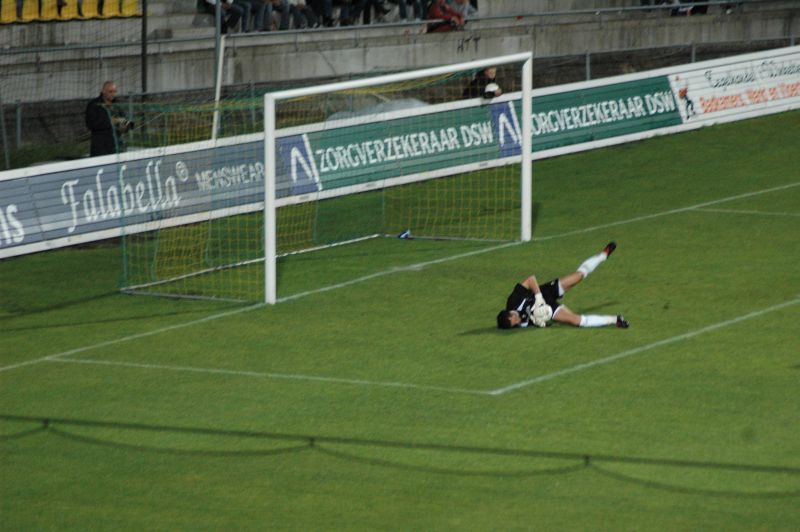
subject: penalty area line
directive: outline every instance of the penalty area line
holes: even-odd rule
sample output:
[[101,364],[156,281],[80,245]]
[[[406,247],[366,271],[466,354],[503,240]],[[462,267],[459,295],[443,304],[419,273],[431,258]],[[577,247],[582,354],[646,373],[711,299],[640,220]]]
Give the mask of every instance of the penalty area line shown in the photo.
[[382,387],[400,388],[474,395],[490,395],[488,391],[447,387],[398,382],[376,381],[297,374],[289,374],[196,367],[138,363],[119,361],[109,361],[89,359],[63,358],[49,358],[49,362],[80,364],[87,364],[122,367],[150,370],[184,372],[243,377],[252,377],[279,380],[312,381],[335,384]]
[[753,191],[684,207],[617,221],[557,234],[540,237],[534,237],[534,241],[539,242],[587,233],[599,230],[657,218],[670,215],[693,211],[697,211],[705,208],[711,206],[768,193],[780,191],[800,186],[800,182],[796,182],[789,184],[771,188]]
[[81,347],[7,366],[0,367],[0,372],[6,371],[26,366],[48,361],[57,360],[72,355],[129,341],[156,335],[167,332],[227,317],[259,308],[264,307],[265,302],[245,307],[204,317],[199,319],[160,328],[144,332]]
[[692,331],[621,352],[613,355],[590,362],[577,365],[489,391],[489,395],[500,395],[526,387],[553,380],[560,377],[611,363],[666,345],[693,338],[712,331],[720,329],[800,303],[800,297],[786,302],[762,309],[728,320],[720,322]]

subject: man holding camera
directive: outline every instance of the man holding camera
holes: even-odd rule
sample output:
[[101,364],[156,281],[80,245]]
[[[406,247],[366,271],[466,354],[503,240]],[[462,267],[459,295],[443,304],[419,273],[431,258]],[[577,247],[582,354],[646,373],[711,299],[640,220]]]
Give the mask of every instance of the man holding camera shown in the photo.
[[487,99],[501,96],[504,93],[497,83],[496,79],[497,71],[497,67],[489,67],[476,73],[475,75],[463,92],[462,96],[465,98],[473,98],[481,96]]
[[112,154],[124,151],[124,144],[119,136],[133,128],[133,123],[128,120],[120,109],[113,108],[113,104],[117,91],[114,81],[105,81],[99,96],[89,101],[86,109],[85,118],[86,125],[91,133],[90,157]]

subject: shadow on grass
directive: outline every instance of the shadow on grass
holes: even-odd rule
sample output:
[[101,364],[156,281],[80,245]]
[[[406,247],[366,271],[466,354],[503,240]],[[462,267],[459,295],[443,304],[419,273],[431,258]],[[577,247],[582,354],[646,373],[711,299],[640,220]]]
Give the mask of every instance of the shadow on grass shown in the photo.
[[[150,307],[138,315],[115,316],[102,319],[78,321],[73,320],[60,322],[49,320],[40,324],[11,327],[2,327],[2,331],[6,332],[32,330],[42,330],[63,327],[85,325],[117,323],[157,317],[164,317],[205,313],[210,310],[207,305],[202,308],[186,308],[178,310],[158,310]],[[62,310],[92,302],[97,302],[116,297],[141,297],[127,295],[115,290],[81,298],[77,298],[34,308],[23,308],[17,307],[10,310],[14,313],[0,317],[0,326],[11,320],[27,317],[31,317],[55,311]],[[242,306],[242,303],[215,303],[214,310],[225,310],[230,308]]]
[[532,213],[531,222],[532,234],[535,240],[536,230],[538,220],[541,216],[541,210],[543,209],[543,205],[541,202],[537,202],[533,201],[532,204]]
[[103,300],[121,294],[115,290],[106,292],[89,295],[81,298],[76,298],[47,305],[26,306],[13,302],[8,302],[7,304],[10,314],[5,316],[0,316],[0,322],[5,320],[17,318],[23,316],[33,316],[39,314],[56,310],[62,310],[77,305]]
[[[608,466],[621,465],[637,465],[649,467],[790,476],[800,481],[800,467],[700,461],[666,458],[654,458],[477,446],[447,443],[429,443],[404,440],[384,440],[349,437],[234,430],[79,419],[41,417],[0,414],[0,422],[34,425],[19,432],[0,436],[0,442],[19,440],[37,434],[49,434],[82,444],[140,452],[149,452],[191,456],[258,457],[273,456],[304,451],[313,451],[342,460],[362,465],[383,467],[421,473],[505,478],[544,475],[560,475],[590,470],[621,482],[630,483],[643,487],[694,495],[748,498],[773,498],[800,497],[800,490],[754,492],[731,490],[715,490],[673,485],[611,471]],[[540,459],[565,462],[563,466],[534,468],[523,470],[473,470],[412,464],[357,454],[359,449],[381,449],[384,456],[386,450],[409,450],[450,455],[456,454],[515,459]],[[133,431],[145,433],[217,437],[261,442],[280,443],[280,447],[268,449],[224,450],[167,448],[98,438],[64,429]]]

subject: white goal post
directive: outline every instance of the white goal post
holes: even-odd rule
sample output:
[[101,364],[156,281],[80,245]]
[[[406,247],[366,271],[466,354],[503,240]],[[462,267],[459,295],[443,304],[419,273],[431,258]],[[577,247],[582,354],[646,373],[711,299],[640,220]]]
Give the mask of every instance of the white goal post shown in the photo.
[[[476,171],[502,165],[519,165],[519,192],[520,212],[518,240],[531,241],[532,199],[532,53],[521,53],[458,64],[270,93],[264,95],[264,265],[264,300],[268,305],[277,303],[278,218],[276,212],[279,207],[434,179],[460,172]],[[488,139],[495,143],[514,137],[514,150],[495,148],[499,153],[495,156],[483,155],[455,162],[446,168],[409,170],[401,169],[394,175],[384,173],[372,179],[356,179],[347,185],[328,188],[319,179],[320,169],[314,159],[322,152],[321,163],[325,165],[324,150],[314,150],[308,139],[308,127],[293,124],[278,128],[280,103],[306,99],[343,91],[367,90],[372,87],[411,82],[425,78],[473,72],[488,68],[519,64],[521,89],[491,100],[498,110],[491,110],[506,126],[506,131],[486,131],[482,140],[479,131],[471,132],[468,126],[464,134],[472,142],[488,144]],[[337,127],[355,127],[376,128],[392,119],[404,119],[415,116],[427,117],[436,112],[436,106],[428,108],[381,111],[372,115],[353,117],[311,126],[316,131]],[[367,154],[355,144],[347,155],[341,148],[329,148],[328,164],[346,164],[348,155],[352,165],[358,165],[358,159],[352,159],[357,151],[363,161],[373,159],[372,147],[382,151],[382,146],[366,145]],[[283,152],[283,161],[289,158],[292,170],[289,191],[278,189],[279,171],[286,173],[286,163],[279,169],[279,158]],[[458,103],[454,107],[468,109],[490,105],[482,98],[470,98]],[[425,146],[419,147],[423,133],[407,141],[418,152],[425,152]],[[385,159],[389,160],[393,146],[399,148],[400,140],[387,139]],[[308,186],[300,186],[299,172]],[[436,135],[431,131],[431,142],[438,143]],[[448,141],[447,135],[443,133],[442,144]],[[519,105],[519,117],[516,116],[515,105]],[[458,139],[450,138],[456,145]]]

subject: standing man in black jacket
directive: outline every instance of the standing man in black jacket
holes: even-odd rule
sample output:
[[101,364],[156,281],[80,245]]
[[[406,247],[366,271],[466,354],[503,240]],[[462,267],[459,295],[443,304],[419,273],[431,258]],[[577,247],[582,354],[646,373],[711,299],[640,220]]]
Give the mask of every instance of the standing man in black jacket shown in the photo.
[[105,81],[99,96],[89,101],[86,109],[85,118],[86,125],[91,134],[90,157],[113,154],[123,151],[119,136],[132,127],[132,123],[127,120],[121,110],[112,108],[117,91],[114,81]]

